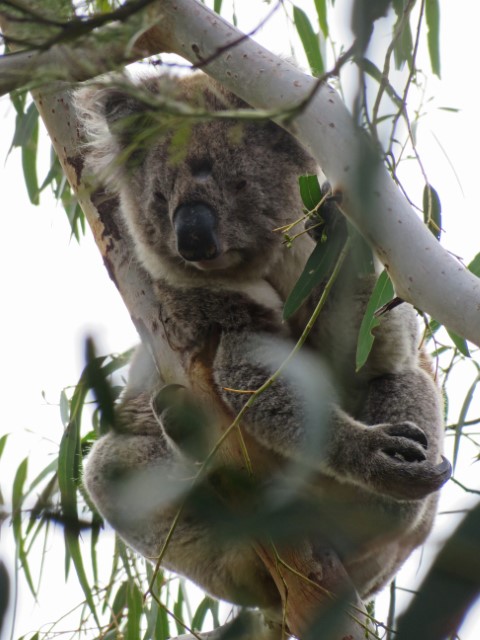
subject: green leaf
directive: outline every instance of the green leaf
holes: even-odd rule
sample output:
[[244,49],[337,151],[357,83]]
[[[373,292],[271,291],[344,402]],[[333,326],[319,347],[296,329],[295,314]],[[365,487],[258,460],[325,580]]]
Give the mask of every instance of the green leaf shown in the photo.
[[315,288],[327,279],[331,273],[345,241],[341,234],[334,235],[326,240],[326,242],[319,242],[316,246],[311,254],[301,275],[287,299],[283,312],[283,318],[288,319],[296,312],[309,296]]
[[64,427],[67,427],[70,417],[70,409],[68,399],[64,389],[63,391],[62,389],[60,397],[60,404],[59,402],[60,410],[61,420]]
[[197,631],[201,631],[205,620],[206,615],[210,612],[212,612],[212,617],[215,606],[218,611],[218,602],[209,596],[205,596],[198,606],[192,619],[191,628]]
[[104,365],[106,357],[97,357],[94,344],[92,338],[86,339],[86,355],[85,380],[88,387],[93,391],[101,417],[100,422],[100,435],[107,433],[111,428],[115,428],[114,396],[108,378],[108,373]]
[[85,595],[86,601],[94,617],[96,624],[100,627],[99,619],[97,614],[89,581],[84,568],[82,553],[80,548],[79,539],[79,528],[66,522],[65,531],[65,536],[66,544],[77,574],[77,577]]
[[307,211],[313,211],[322,199],[322,193],[318,178],[316,175],[299,176],[299,185],[300,193],[304,206]]
[[480,372],[471,385],[467,392],[462,405],[456,427],[452,460],[453,471],[455,470],[463,431],[468,413],[478,385],[480,382]]
[[179,634],[183,634],[185,630],[184,626],[182,625],[180,621],[183,621],[184,595],[182,583],[180,580],[179,584],[176,601],[173,606],[173,612],[175,616],[176,627]]
[[120,623],[123,616],[124,611],[128,604],[128,592],[130,585],[129,581],[124,581],[120,586],[117,591],[114,598],[111,610],[110,623]]
[[[383,72],[372,62],[368,58],[359,59],[357,63],[362,70],[369,75],[379,83],[380,85],[384,80]],[[394,104],[398,107],[402,107],[403,103],[402,99],[395,91],[391,84],[387,82],[385,89],[388,95]],[[390,117],[391,116],[385,116],[385,118],[378,118],[379,123],[383,119]]]
[[305,51],[310,67],[312,75],[317,76],[322,75],[325,71],[323,60],[320,49],[319,36],[314,31],[307,15],[298,7],[294,5],[293,13],[295,25]]
[[358,371],[366,362],[374,341],[373,329],[381,323],[375,315],[375,312],[388,302],[393,299],[394,295],[393,285],[385,269],[379,277],[369,300],[365,314],[360,327],[357,345],[356,360],[356,370]]
[[426,0],[425,12],[427,28],[428,28],[427,37],[428,47],[432,69],[433,73],[440,78],[440,47],[439,43],[440,31],[440,12],[438,0]]
[[467,268],[475,275],[480,278],[480,253],[478,253],[475,257],[469,264]]
[[39,122],[39,115],[34,103],[32,102],[25,113],[17,111],[16,126],[11,148],[16,147],[21,147],[22,162],[24,177],[30,201],[36,206],[39,202],[39,190],[36,165],[37,157]]
[[1,437],[0,438],[0,459],[2,455],[6,444],[7,439],[9,436],[9,434],[5,434]]
[[[410,23],[407,19],[403,26],[402,31],[395,42],[394,53],[395,65],[396,69],[401,69],[406,61],[411,69],[412,63],[413,41]],[[397,16],[397,20],[394,26],[394,33],[396,33],[404,18],[404,14],[407,7],[404,0],[393,0],[393,6]]]
[[39,189],[37,173],[37,161],[38,139],[39,126],[38,125],[38,112],[36,112],[37,119],[31,136],[27,143],[22,146],[22,162],[24,177],[30,202],[34,205],[39,205]]
[[462,337],[452,331],[447,329],[448,334],[454,344],[463,356],[470,358],[471,356],[466,340]]
[[424,188],[423,195],[423,201],[424,221],[437,240],[440,240],[441,232],[441,203],[437,192],[431,185],[427,184]]
[[143,597],[136,583],[131,580],[128,584],[127,598],[128,614],[127,622],[126,637],[129,640],[140,640],[140,624],[143,605]]
[[17,115],[14,135],[11,147],[22,147],[28,144],[29,141],[34,133],[34,131],[38,124],[38,112],[34,103],[31,103],[25,113],[17,110]]
[[7,617],[8,607],[10,596],[10,582],[9,575],[3,562],[0,561],[0,629],[5,628],[3,623],[4,623]]
[[27,475],[28,467],[28,456],[20,464],[15,475],[12,492],[12,528],[17,551],[18,558],[22,565],[25,577],[28,585],[34,597],[36,597],[36,594],[27,559],[27,555],[25,551],[25,542],[22,531],[22,506],[25,496],[23,491]]
[[327,18],[327,6],[326,0],[315,0],[315,5],[317,13],[319,25],[325,38],[327,38],[329,34],[329,30]]
[[224,0],[214,0],[214,11],[215,13],[220,14],[223,1]]
[[[29,525],[28,523],[27,534],[30,532],[41,513],[51,505],[53,496],[54,496],[57,490],[57,477],[55,473],[40,494],[30,512]],[[29,493],[33,490],[30,486]]]
[[[150,601],[150,607],[145,613],[148,623],[147,629],[142,640],[166,640],[171,637],[167,611],[166,613],[165,607],[160,605],[152,598]],[[154,583],[155,591],[158,595],[166,585],[164,580],[163,571],[158,571]],[[146,575],[149,583],[153,580],[154,569],[151,565],[147,563],[146,568]]]
[[69,560],[73,561],[79,582],[84,592],[87,603],[91,610],[97,624],[99,624],[91,589],[84,567],[82,555],[79,543],[80,529],[78,516],[77,497],[77,492],[81,476],[81,446],[80,431],[81,417],[88,388],[85,382],[85,368],[71,399],[70,413],[71,419],[61,439],[58,462],[58,478],[61,500],[62,514],[64,521],[64,529],[66,560],[66,571],[68,572]]

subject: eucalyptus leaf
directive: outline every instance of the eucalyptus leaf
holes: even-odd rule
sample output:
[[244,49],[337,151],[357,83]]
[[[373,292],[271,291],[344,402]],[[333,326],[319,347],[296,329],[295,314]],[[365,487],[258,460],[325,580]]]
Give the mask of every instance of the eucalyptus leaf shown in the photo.
[[[206,617],[209,612],[212,612],[213,617],[218,619],[218,602],[209,596],[205,596],[198,606],[194,614],[192,619],[191,628],[196,631],[201,631]],[[216,615],[213,614],[214,610]]]
[[175,620],[178,634],[181,634],[185,632],[185,628],[180,621],[183,620],[183,616],[184,602],[185,602],[183,586],[181,581],[179,581],[177,596],[176,600],[173,607],[173,612],[175,616]]
[[284,319],[290,318],[308,298],[315,288],[328,279],[335,265],[337,259],[345,243],[343,236],[333,234],[332,238],[327,238],[327,242],[319,242],[316,246],[311,254],[301,275],[287,299],[284,307],[283,314]]
[[441,202],[437,192],[430,184],[424,186],[423,197],[423,203],[424,221],[437,240],[440,240],[441,232]]
[[295,26],[305,51],[310,67],[312,75],[319,76],[325,72],[325,68],[320,48],[320,43],[319,36],[315,32],[308,17],[303,10],[294,5],[293,14]]
[[452,331],[447,329],[448,334],[456,347],[460,352],[463,356],[470,358],[471,356],[468,346],[467,341],[462,337]]
[[429,55],[433,73],[440,78],[440,44],[439,40],[440,36],[440,15],[439,0],[426,0],[425,13],[427,28],[427,38]]
[[322,192],[317,175],[299,176],[299,186],[301,198],[306,210],[309,211],[313,211],[322,199]]
[[20,464],[16,472],[13,483],[12,494],[12,529],[17,551],[18,558],[22,566],[27,583],[34,597],[36,597],[36,592],[34,587],[25,549],[25,540],[23,536],[22,525],[22,506],[24,499],[24,489],[28,468],[28,456]]
[[394,298],[394,289],[391,281],[385,269],[379,277],[369,300],[365,314],[360,327],[357,345],[356,358],[356,371],[360,370],[366,362],[374,341],[373,329],[381,323],[375,315],[376,311]]
[[110,623],[120,623],[123,617],[124,611],[127,607],[128,603],[128,593],[130,586],[129,581],[123,581],[120,585],[116,593],[112,604],[111,609]]
[[467,268],[475,275],[480,278],[480,254],[479,252],[469,264]]
[[319,25],[324,37],[327,38],[329,34],[329,29],[327,15],[327,4],[326,0],[314,0]]
[[27,121],[25,129],[22,130],[20,141],[22,160],[23,173],[28,195],[31,203],[34,205],[39,205],[39,187],[37,173],[37,161],[39,122],[38,112],[33,102],[28,109],[25,117]]

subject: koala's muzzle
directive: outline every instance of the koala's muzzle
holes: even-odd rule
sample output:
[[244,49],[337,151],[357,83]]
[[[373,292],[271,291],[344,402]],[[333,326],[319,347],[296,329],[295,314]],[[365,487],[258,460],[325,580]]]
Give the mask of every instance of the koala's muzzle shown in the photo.
[[214,259],[220,254],[220,246],[216,230],[217,222],[215,214],[205,203],[199,202],[180,205],[176,210],[173,217],[173,224],[176,235],[178,253],[186,260],[195,262]]

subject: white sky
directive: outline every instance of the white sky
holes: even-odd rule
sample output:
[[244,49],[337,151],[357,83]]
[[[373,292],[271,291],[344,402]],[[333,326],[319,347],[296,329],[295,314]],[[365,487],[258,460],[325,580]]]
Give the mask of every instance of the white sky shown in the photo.
[[[79,246],[71,238],[65,214],[47,193],[38,207],[30,206],[24,187],[19,153],[14,152],[2,166],[14,131],[14,113],[5,98],[0,103],[0,188],[2,212],[0,216],[0,261],[2,308],[0,324],[2,388],[0,435],[10,431],[11,437],[0,466],[0,485],[10,487],[12,475],[24,457],[31,456],[32,466],[30,478],[48,463],[50,455],[55,452],[63,430],[57,405],[61,389],[76,382],[83,366],[83,340],[87,334],[94,333],[102,352],[121,351],[136,343],[136,335],[124,306],[108,277],[89,233]],[[433,78],[426,62],[425,71],[428,76],[427,95],[432,98],[419,131],[420,153],[431,182],[439,190],[444,212],[444,245],[467,262],[480,250],[480,223],[478,215],[478,150],[480,146],[480,128],[478,123],[477,66],[475,51],[480,13],[478,0],[459,0],[454,3],[442,3],[442,83]],[[38,606],[34,606],[22,587],[15,638],[57,617],[82,598],[74,578],[68,588],[63,588],[63,542],[46,550],[46,566],[53,585]],[[457,418],[464,395],[474,375],[473,366],[467,363],[451,397],[451,421]],[[459,480],[479,489],[478,468],[472,465],[471,452],[465,451],[462,456]],[[397,582],[409,586],[423,575],[427,563],[420,564],[421,553],[416,553]],[[452,525],[452,517],[439,515],[438,525],[423,555],[428,558]],[[466,504],[466,494],[450,485],[443,495],[441,510],[455,510]],[[279,53],[290,54],[282,48],[285,38],[278,38],[279,27],[272,23],[264,31],[262,42]],[[462,640],[480,638],[480,611],[478,607],[470,616],[461,635]],[[258,21],[258,12],[242,12],[250,3],[238,3],[239,27],[248,30]],[[0,554],[12,563],[12,544],[5,526]],[[417,180],[406,170],[405,181],[415,194]],[[461,112],[455,115],[437,109],[443,106],[460,108]],[[345,7],[345,1],[337,0],[338,11]],[[460,187],[448,161],[455,167]],[[48,143],[43,141],[45,157],[48,153]],[[297,1],[303,8],[313,3]],[[380,606],[384,606],[385,599],[379,598]]]

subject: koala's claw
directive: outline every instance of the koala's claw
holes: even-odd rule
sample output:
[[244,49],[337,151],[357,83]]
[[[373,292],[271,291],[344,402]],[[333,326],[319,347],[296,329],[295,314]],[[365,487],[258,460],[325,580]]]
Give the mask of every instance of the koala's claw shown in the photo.
[[421,499],[438,490],[451,477],[451,466],[447,459],[442,456],[442,461],[435,465],[427,458],[428,444],[426,436],[422,429],[410,422],[382,425],[377,427],[375,435],[376,448],[373,479],[377,481],[382,492],[398,499],[416,500]]
[[402,423],[386,425],[384,431],[390,435],[409,439],[421,445],[426,450],[428,446],[428,441],[426,435],[423,430],[413,423],[411,422],[402,422]]

